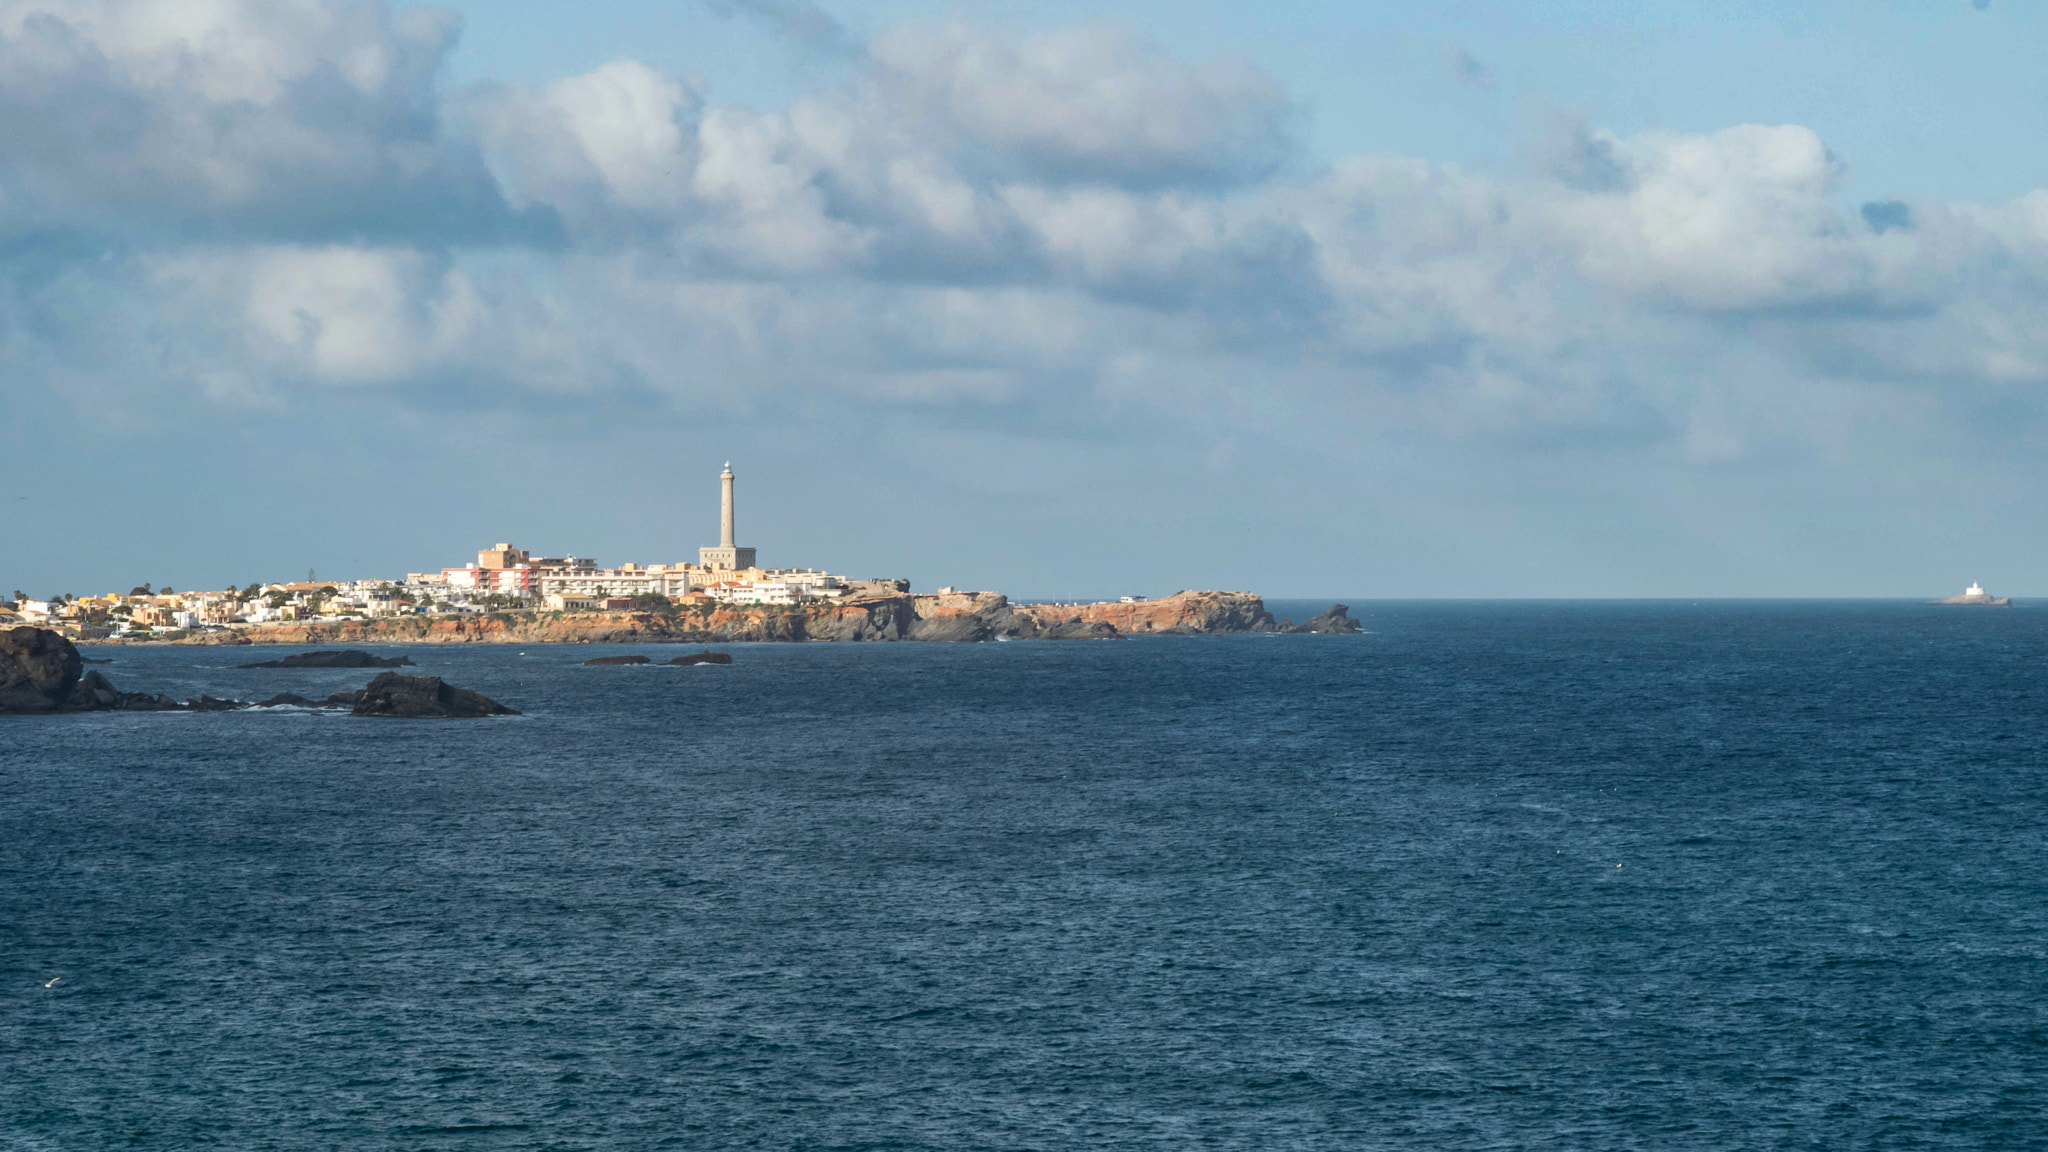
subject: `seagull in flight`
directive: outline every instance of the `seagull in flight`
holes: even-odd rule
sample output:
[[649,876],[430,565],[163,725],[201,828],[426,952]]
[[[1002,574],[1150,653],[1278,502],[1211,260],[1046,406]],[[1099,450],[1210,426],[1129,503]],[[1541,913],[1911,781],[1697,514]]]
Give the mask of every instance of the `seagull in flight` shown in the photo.
[[52,987],[62,979],[61,975],[52,979],[43,985],[46,989]]

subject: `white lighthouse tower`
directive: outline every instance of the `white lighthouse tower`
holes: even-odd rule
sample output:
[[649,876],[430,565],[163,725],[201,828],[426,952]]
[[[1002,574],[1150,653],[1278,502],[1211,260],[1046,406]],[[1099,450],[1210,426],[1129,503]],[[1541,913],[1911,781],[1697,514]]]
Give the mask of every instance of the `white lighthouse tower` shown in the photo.
[[756,567],[756,549],[736,546],[734,487],[735,476],[728,460],[721,475],[721,509],[720,542],[718,546],[699,548],[699,565],[704,568],[729,570],[748,569]]

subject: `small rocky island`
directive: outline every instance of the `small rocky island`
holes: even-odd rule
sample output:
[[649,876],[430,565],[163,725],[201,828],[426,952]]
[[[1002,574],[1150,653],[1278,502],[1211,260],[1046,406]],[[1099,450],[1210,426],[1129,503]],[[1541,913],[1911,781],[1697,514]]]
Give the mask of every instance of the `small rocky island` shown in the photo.
[[69,640],[47,629],[20,627],[0,631],[0,714],[43,714],[111,711],[176,711],[209,712],[283,706],[347,710],[354,716],[416,718],[461,718],[514,715],[519,713],[475,692],[447,685],[439,677],[412,677],[386,671],[356,693],[338,693],[319,701],[286,693],[256,704],[204,696],[181,702],[168,695],[121,691],[100,672],[84,672],[83,660]]
[[393,668],[414,665],[408,657],[381,657],[356,649],[334,651],[316,651],[296,654],[276,660],[240,665],[240,669],[305,668],[333,669],[376,668]]
[[2012,602],[2009,597],[1995,597],[1986,592],[1978,583],[1974,582],[1960,595],[1947,598],[1933,602],[1939,605],[1962,606],[2010,607]]

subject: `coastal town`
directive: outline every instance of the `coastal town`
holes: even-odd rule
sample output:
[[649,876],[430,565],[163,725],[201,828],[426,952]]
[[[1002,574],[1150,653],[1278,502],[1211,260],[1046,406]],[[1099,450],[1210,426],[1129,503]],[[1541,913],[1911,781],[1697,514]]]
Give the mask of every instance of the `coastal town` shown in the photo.
[[0,626],[34,625],[83,641],[132,638],[175,640],[206,632],[225,632],[291,623],[347,623],[411,616],[458,616],[517,610],[564,613],[654,611],[722,605],[799,606],[909,593],[911,584],[905,579],[855,579],[814,568],[760,567],[756,548],[736,545],[734,475],[729,462],[720,475],[720,542],[700,549],[695,562],[599,564],[594,558],[574,555],[538,556],[505,542],[495,543],[459,567],[408,573],[401,578],[302,579],[209,590],[181,590],[140,585],[123,592],[38,598],[18,589],[0,605]]
[[386,578],[292,580],[200,591],[140,585],[123,592],[38,598],[20,590],[0,605],[0,625],[46,628],[73,642],[220,644],[276,643],[672,642],[830,640],[1106,639],[1136,634],[1358,630],[1339,606],[1301,626],[1274,619],[1257,596],[1247,592],[1182,592],[1155,600],[1133,595],[1094,604],[1013,604],[1001,593],[944,587],[914,596],[907,578],[855,578],[816,568],[762,566],[755,548],[736,543],[734,472],[729,463],[720,474],[719,542],[698,549],[695,561],[604,564],[576,554],[542,555],[501,540],[462,564]]

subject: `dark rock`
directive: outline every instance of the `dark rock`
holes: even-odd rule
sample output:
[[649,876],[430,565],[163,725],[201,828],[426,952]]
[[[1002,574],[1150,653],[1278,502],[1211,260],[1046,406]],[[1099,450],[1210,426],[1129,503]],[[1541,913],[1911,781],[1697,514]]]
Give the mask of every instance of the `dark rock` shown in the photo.
[[186,710],[198,712],[213,712],[239,710],[251,707],[247,702],[218,699],[207,695],[203,695],[196,700],[190,701],[184,706]]
[[[255,707],[271,707],[288,706],[306,708],[333,707],[335,702],[331,699],[325,702],[312,700],[295,694],[283,693],[258,703]],[[353,697],[351,693],[347,706],[353,706]]]
[[980,614],[962,613],[922,618],[915,622],[906,638],[918,641],[951,642],[976,642],[990,639],[992,634],[989,624]]
[[676,657],[664,663],[670,666],[685,666],[707,664],[729,665],[734,662],[730,654],[707,651]]
[[84,675],[74,687],[64,703],[64,710],[70,712],[110,709],[118,706],[123,694],[100,673],[94,671]]
[[1330,634],[1356,634],[1362,632],[1362,624],[1348,616],[1348,605],[1336,604],[1323,613],[1313,617],[1295,630],[1309,633]]
[[98,659],[81,657],[81,662],[88,665],[95,664],[109,664],[114,661],[110,658]]
[[439,677],[416,677],[387,672],[377,677],[358,695],[351,714],[359,716],[413,718],[463,718],[519,714],[475,692],[447,685]]
[[361,700],[366,689],[361,689],[350,692],[340,692],[333,694],[326,698],[323,704],[327,706],[333,706],[353,709]]
[[85,674],[73,688],[61,707],[63,712],[123,711],[217,711],[237,709],[248,706],[240,702],[218,700],[204,696],[198,701],[181,703],[168,695],[121,691],[96,670]]
[[391,668],[414,665],[408,657],[383,658],[360,650],[342,650],[338,651],[317,651],[297,654],[273,661],[241,665],[242,669],[299,668]]
[[17,627],[0,631],[0,713],[42,713],[58,711],[66,703],[83,672],[82,660],[74,646],[60,634],[50,630],[28,627]]
[[651,663],[650,659],[643,655],[625,655],[619,656],[602,657],[582,662],[586,666],[602,666],[643,665]]
[[124,711],[175,711],[184,710],[184,706],[168,695],[143,693],[123,693],[113,709]]
[[1122,639],[1122,635],[1115,626],[1104,622],[1089,622],[1075,619],[1042,627],[1038,634],[1038,638],[1053,640],[1088,639]]

